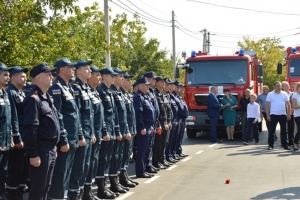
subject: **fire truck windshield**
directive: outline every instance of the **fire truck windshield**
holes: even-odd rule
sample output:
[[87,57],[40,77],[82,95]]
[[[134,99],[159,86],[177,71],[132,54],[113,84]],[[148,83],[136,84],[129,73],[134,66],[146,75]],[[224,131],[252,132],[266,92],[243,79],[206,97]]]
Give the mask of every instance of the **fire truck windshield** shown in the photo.
[[194,69],[190,71],[193,73],[187,73],[187,84],[192,86],[193,85],[226,85],[230,84],[234,85],[241,84],[245,84],[247,80],[247,60],[213,60],[189,61],[189,68]]
[[293,58],[295,59],[291,59],[290,62],[289,67],[289,71],[290,77],[300,77],[300,58]]

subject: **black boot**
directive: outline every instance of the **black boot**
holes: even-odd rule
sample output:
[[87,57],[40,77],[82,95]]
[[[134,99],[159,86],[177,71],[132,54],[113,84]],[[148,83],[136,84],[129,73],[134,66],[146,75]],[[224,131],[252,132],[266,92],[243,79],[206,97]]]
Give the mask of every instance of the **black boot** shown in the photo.
[[95,196],[92,192],[90,187],[84,187],[84,191],[83,195],[82,200],[99,200],[99,198]]
[[116,196],[117,197],[121,196],[120,195],[120,193],[118,192],[114,192],[109,189],[110,188],[105,187],[105,190],[110,193]]
[[121,185],[126,187],[133,188],[137,185],[135,184],[129,180],[128,179],[125,174],[126,171],[125,170],[121,170],[121,172],[119,176],[119,181]]
[[109,192],[105,189],[104,182],[105,181],[103,177],[103,179],[97,180],[97,184],[98,188],[97,197],[101,199],[115,199],[116,197],[117,196]]
[[125,190],[128,191],[130,190],[130,188],[126,186],[123,186],[121,183],[120,185],[119,176],[117,176],[116,179],[117,183],[119,186],[120,187]]
[[128,175],[127,171],[125,169],[125,173],[124,171],[126,177],[128,180],[136,185],[139,185],[139,183],[131,179]]
[[121,188],[117,181],[117,176],[115,177],[109,177],[110,181],[110,190],[114,192],[125,193],[127,192],[125,189]]

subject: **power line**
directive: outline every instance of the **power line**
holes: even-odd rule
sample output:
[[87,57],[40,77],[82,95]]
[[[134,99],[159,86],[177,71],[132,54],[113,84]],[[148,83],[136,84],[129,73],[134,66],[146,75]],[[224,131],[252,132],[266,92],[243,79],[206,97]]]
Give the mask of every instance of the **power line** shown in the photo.
[[198,32],[200,31],[192,31],[183,26],[181,23],[180,24],[178,20],[176,21],[178,25],[179,24],[181,27],[182,28],[189,32],[196,34],[200,33]]
[[180,31],[193,38],[198,40],[202,41],[202,39],[194,37],[194,36],[186,32],[181,28],[177,26],[175,27],[180,30]]
[[273,12],[267,11],[257,10],[245,8],[234,7],[222,5],[215,4],[201,1],[191,0],[186,0],[189,1],[195,2],[199,3],[213,6],[225,8],[240,10],[242,10],[254,12],[265,13],[270,14],[283,15],[296,16],[300,16],[300,14],[286,13]]
[[[161,24],[157,22],[151,20],[151,19],[143,17],[139,15],[138,14],[139,17],[145,20],[161,26],[168,27],[172,27],[164,24]],[[127,9],[116,3],[112,1],[111,2],[124,10],[134,15],[138,13],[135,13]]]
[[138,7],[133,3],[129,0],[127,0],[128,2],[138,9],[150,16],[163,22],[170,23],[170,21],[161,19],[154,16],[141,9]]
[[155,8],[144,2],[140,0],[140,2],[149,7],[153,9],[153,10],[157,10],[156,11],[168,16],[170,15],[168,14],[167,14]]
[[[160,20],[154,19],[153,19],[138,12],[122,2],[123,1],[118,0],[120,3],[127,7],[127,9],[129,9],[133,12],[137,14],[142,17],[146,18],[146,19],[154,21],[160,23],[170,23],[170,21],[161,20],[160,18]],[[112,0],[110,1],[114,2]]]

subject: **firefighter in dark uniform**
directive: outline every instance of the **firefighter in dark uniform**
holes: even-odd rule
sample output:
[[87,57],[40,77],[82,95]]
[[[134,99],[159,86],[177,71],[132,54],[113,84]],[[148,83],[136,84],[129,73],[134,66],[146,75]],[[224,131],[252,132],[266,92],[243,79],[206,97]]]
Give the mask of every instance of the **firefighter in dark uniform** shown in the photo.
[[57,69],[51,68],[46,63],[42,63],[31,69],[30,74],[34,81],[34,85],[30,92],[26,96],[23,102],[24,113],[23,128],[21,132],[24,142],[24,148],[28,151],[30,164],[29,166],[30,182],[29,200],[43,200],[48,199],[48,191],[50,186],[56,158],[56,146],[60,138],[60,127],[58,113],[53,103],[53,100],[47,92],[50,87],[51,87],[53,78],[51,72]]
[[[102,136],[103,140],[102,140],[100,149],[98,167],[96,177],[96,181],[98,189],[97,197],[103,199],[115,199],[119,194],[111,191],[105,187],[105,179],[108,175],[110,167],[110,162],[113,152],[114,142],[116,139],[116,133],[119,133],[119,128],[115,126],[115,105],[112,92],[110,87],[114,82],[115,78],[118,74],[114,72],[111,68],[105,68],[101,70],[102,80],[103,78],[101,85],[97,89],[103,104],[104,110],[104,116],[107,132],[102,132]],[[114,165],[115,169],[117,171],[116,167]]]
[[10,82],[7,90],[5,91],[7,92],[11,107],[11,123],[12,129],[13,141],[15,145],[14,149],[10,151],[10,157],[9,161],[6,186],[7,192],[7,199],[12,200],[16,200],[23,199],[22,197],[26,183],[28,174],[28,164],[26,160],[26,156],[22,139],[20,132],[23,126],[23,102],[25,95],[22,88],[26,86],[26,72],[29,70],[26,68],[22,68],[16,65],[10,72]]
[[[114,72],[118,73],[115,80],[113,85],[111,85],[111,89],[113,92],[114,97],[117,110],[118,121],[122,138],[122,140],[118,141],[117,139],[114,144],[114,149],[118,149],[117,169],[118,169],[119,178],[121,186],[124,190],[128,191],[130,189],[127,187],[135,187],[135,184],[134,184],[127,180],[123,169],[125,168],[122,166],[123,160],[123,154],[129,152],[129,142],[131,139],[131,134],[129,130],[127,119],[126,100],[124,95],[120,88],[123,84],[124,82],[124,78],[123,74],[127,73],[125,72],[127,71],[122,70],[115,66],[114,71]],[[125,150],[124,152],[124,148],[125,146]]]
[[182,150],[182,142],[184,135],[185,128],[185,124],[186,118],[187,118],[189,114],[187,105],[183,98],[184,94],[185,87],[180,83],[179,85],[180,87],[179,93],[179,97],[181,101],[184,108],[184,110],[181,124],[179,134],[179,140],[178,140],[176,148],[175,147],[176,154],[183,158],[189,156],[185,154],[184,154]]
[[11,68],[7,68],[4,64],[0,62],[0,128],[0,138],[1,136],[0,145],[0,198],[4,198],[5,200],[5,183],[7,171],[8,161],[8,154],[11,147],[12,149],[14,145],[11,133],[12,132],[11,123],[11,113],[10,104],[9,100],[8,95],[4,88],[8,83],[10,78],[8,73],[13,69]]
[[175,86],[175,90],[173,92],[178,109],[178,113],[177,117],[178,125],[174,128],[176,128],[174,140],[172,143],[173,144],[171,148],[173,159],[178,160],[182,159],[184,157],[180,157],[179,155],[177,155],[176,147],[179,145],[181,136],[180,133],[180,131],[183,119],[184,119],[188,116],[185,116],[185,109],[179,93],[180,89],[180,84],[178,80],[175,80],[174,82]]
[[33,85],[32,82],[26,82],[26,86],[22,88],[23,91],[25,95],[26,97],[26,95],[31,89]]
[[138,87],[139,89],[135,95],[133,100],[136,116],[137,136],[136,134],[137,140],[137,153],[135,169],[137,178],[151,178],[153,175],[148,174],[146,171],[146,164],[149,158],[148,152],[150,147],[151,140],[151,136],[154,132],[153,125],[155,121],[155,110],[148,95],[150,82],[149,83],[146,77],[137,80]]
[[78,146],[78,139],[79,131],[81,135],[80,124],[79,111],[74,98],[74,92],[69,82],[72,77],[74,77],[75,71],[75,66],[78,62],[72,62],[67,58],[62,58],[55,62],[54,66],[57,70],[57,76],[48,92],[52,97],[54,101],[54,105],[59,112],[60,130],[61,134],[58,146],[58,150],[57,153],[58,155],[54,169],[53,175],[52,182],[49,192],[49,197],[53,199],[65,199],[65,192],[68,188],[70,177],[71,171],[73,166],[75,153]]
[[[134,163],[136,159],[137,142],[137,137],[135,137],[133,138],[132,147],[132,156],[130,160],[130,163]],[[132,94],[132,100],[133,98],[133,97],[138,90],[138,86],[136,82],[132,84],[133,91]]]
[[134,108],[133,103],[133,95],[129,92],[131,92],[131,82],[132,84],[131,78],[134,76],[127,73],[126,73],[122,76],[124,76],[124,82],[121,89],[122,92],[125,97],[126,108],[127,114],[127,120],[129,131],[131,134],[131,138],[129,141],[128,139],[124,140],[123,160],[122,162],[121,171],[121,175],[124,174],[124,177],[120,177],[120,183],[126,185],[127,185],[128,181],[136,185],[140,184],[129,177],[127,173],[127,169],[129,165],[129,160],[130,156],[132,153],[133,143],[136,133],[136,121]]
[[170,132],[172,128],[172,123],[173,115],[172,108],[171,104],[170,95],[168,92],[168,87],[167,85],[170,80],[166,78],[164,79],[165,83],[165,87],[163,89],[164,95],[167,101],[166,104],[167,122],[167,123],[169,126],[169,130],[164,130],[164,132],[162,140],[161,155],[162,155],[161,159],[161,163],[166,167],[168,167],[172,165],[174,163],[171,163],[167,162],[166,157],[166,153],[165,155],[166,149],[167,145],[168,147]]
[[161,130],[158,130],[156,135],[155,138],[153,149],[153,156],[152,160],[154,167],[162,169],[166,169],[166,165],[165,167],[161,162],[162,153],[161,148],[163,148],[162,142],[163,138],[165,138],[166,133],[169,129],[170,128],[168,123],[167,122],[167,107],[166,109],[167,104],[167,100],[163,92],[163,90],[165,86],[164,78],[160,76],[159,76],[157,77],[156,78],[156,88],[154,91],[159,107],[160,113],[159,111],[159,115],[158,126],[161,127]]
[[86,192],[83,197],[83,200],[94,199],[98,199],[92,192],[92,182],[96,175],[96,171],[98,166],[99,152],[101,144],[102,138],[102,132],[107,135],[106,130],[106,125],[104,121],[104,110],[103,105],[98,92],[97,93],[97,88],[101,83],[102,77],[100,73],[102,69],[100,69],[95,66],[90,66],[90,68],[92,72],[91,77],[88,81],[88,83],[91,89],[91,97],[93,105],[94,124],[94,132],[96,140],[96,141],[93,145],[92,143],[92,148],[90,160],[90,166],[84,187]]
[[[79,59],[81,60],[77,60],[77,64],[75,65],[76,71],[76,78],[74,83],[72,83],[72,87],[74,91],[75,102],[76,102],[80,114],[80,119],[82,130],[82,134],[79,134],[79,146],[76,150],[74,159],[74,163],[72,168],[70,180],[68,193],[71,199],[82,198],[83,194],[84,182],[88,173],[89,168],[90,164],[90,158],[92,146],[92,143],[95,143],[94,129],[93,124],[93,112],[92,107],[91,92],[89,87],[87,81],[91,76],[91,71],[89,66],[93,61],[86,61]],[[89,191],[84,191],[85,194]]]
[[174,146],[174,142],[176,134],[178,123],[179,125],[178,114],[178,106],[176,102],[176,99],[173,93],[174,89],[175,91],[175,86],[173,81],[170,79],[166,79],[167,87],[168,91],[167,93],[170,97],[171,106],[173,115],[172,122],[172,128],[170,132],[169,140],[165,153],[167,162],[172,163],[174,163],[178,160],[173,159],[173,155],[172,148]]
[[149,91],[148,94],[150,98],[152,104],[155,110],[155,120],[153,125],[154,131],[150,136],[150,144],[148,152],[149,156],[147,163],[146,161],[147,167],[147,172],[150,173],[157,173],[158,170],[159,172],[159,168],[155,168],[152,163],[152,158],[153,146],[155,138],[156,133],[159,129],[161,133],[161,128],[159,125],[159,108],[157,100],[154,93],[154,89],[152,87],[156,86],[155,85],[156,79],[155,81],[156,76],[155,76],[154,72],[148,72],[144,74],[144,78],[145,76],[151,84],[150,85]]

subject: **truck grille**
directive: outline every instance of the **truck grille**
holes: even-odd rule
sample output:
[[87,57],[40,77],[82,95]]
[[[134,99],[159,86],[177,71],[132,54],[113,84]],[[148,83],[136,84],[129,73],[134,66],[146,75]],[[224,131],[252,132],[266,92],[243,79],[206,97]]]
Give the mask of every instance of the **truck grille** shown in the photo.
[[[207,98],[208,94],[195,94],[195,101],[197,106],[207,106]],[[217,97],[220,103],[221,103],[222,100],[224,96],[224,94],[220,94],[222,95],[217,95]],[[232,93],[232,97],[233,95],[238,101],[238,94],[236,93]]]

